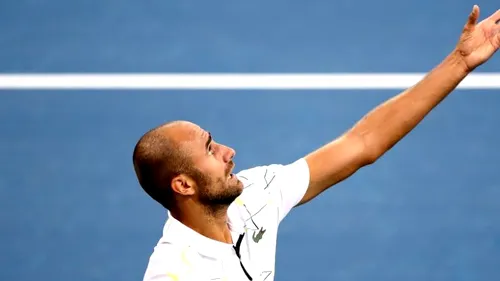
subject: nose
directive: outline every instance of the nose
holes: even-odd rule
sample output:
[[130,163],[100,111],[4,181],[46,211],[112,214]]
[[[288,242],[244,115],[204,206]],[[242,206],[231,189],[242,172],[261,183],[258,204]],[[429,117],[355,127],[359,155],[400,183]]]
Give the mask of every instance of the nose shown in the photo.
[[236,153],[235,150],[229,147],[225,147],[225,151],[223,159],[225,163],[232,161],[232,160]]

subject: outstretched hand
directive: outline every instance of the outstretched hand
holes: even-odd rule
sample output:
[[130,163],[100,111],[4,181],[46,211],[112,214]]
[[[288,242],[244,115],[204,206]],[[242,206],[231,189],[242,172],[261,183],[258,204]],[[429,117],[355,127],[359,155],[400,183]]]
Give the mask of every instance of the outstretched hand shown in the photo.
[[500,9],[490,16],[479,23],[477,23],[479,16],[479,7],[474,5],[473,9],[463,30],[456,48],[457,53],[466,66],[468,71],[472,71],[477,67],[487,61],[500,48]]

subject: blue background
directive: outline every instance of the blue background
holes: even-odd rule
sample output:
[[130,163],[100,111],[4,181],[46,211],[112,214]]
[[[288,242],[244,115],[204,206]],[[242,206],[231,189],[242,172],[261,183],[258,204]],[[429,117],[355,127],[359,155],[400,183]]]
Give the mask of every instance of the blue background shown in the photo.
[[[131,154],[136,141],[149,128],[173,119],[190,120],[211,131],[216,140],[237,149],[237,170],[264,164],[291,162],[333,139],[351,126],[368,111],[398,91],[0,91],[0,236],[0,280],[97,280],[141,280],[151,251],[160,236],[165,216],[164,211],[144,194],[137,183],[132,169]],[[13,0],[0,2],[0,73],[99,72],[427,72],[453,48],[473,4],[480,4],[483,17],[499,8],[493,1],[347,1],[239,1],[77,0],[71,1]],[[422,281],[499,280],[500,273],[500,183],[498,179],[500,99],[497,91],[457,91],[428,116],[425,121],[379,161],[328,191],[312,202],[295,210],[283,223],[279,237],[276,280],[393,280]],[[491,73],[500,71],[499,55],[477,70]]]

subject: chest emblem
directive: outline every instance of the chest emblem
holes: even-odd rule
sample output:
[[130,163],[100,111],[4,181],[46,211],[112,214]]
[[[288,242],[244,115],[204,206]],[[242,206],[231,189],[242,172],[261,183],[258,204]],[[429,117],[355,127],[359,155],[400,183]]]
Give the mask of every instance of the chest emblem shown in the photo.
[[254,242],[257,243],[262,239],[264,234],[265,234],[266,231],[262,226],[258,232],[258,234],[255,230],[254,233],[252,237]]

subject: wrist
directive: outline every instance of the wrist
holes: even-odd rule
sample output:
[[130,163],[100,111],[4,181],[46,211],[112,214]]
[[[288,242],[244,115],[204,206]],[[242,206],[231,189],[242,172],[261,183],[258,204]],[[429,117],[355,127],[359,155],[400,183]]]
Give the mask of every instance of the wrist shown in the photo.
[[472,72],[475,69],[470,67],[469,66],[466,62],[464,56],[459,50],[455,49],[448,56],[445,60],[444,63],[448,65],[459,74],[463,74],[465,76]]

